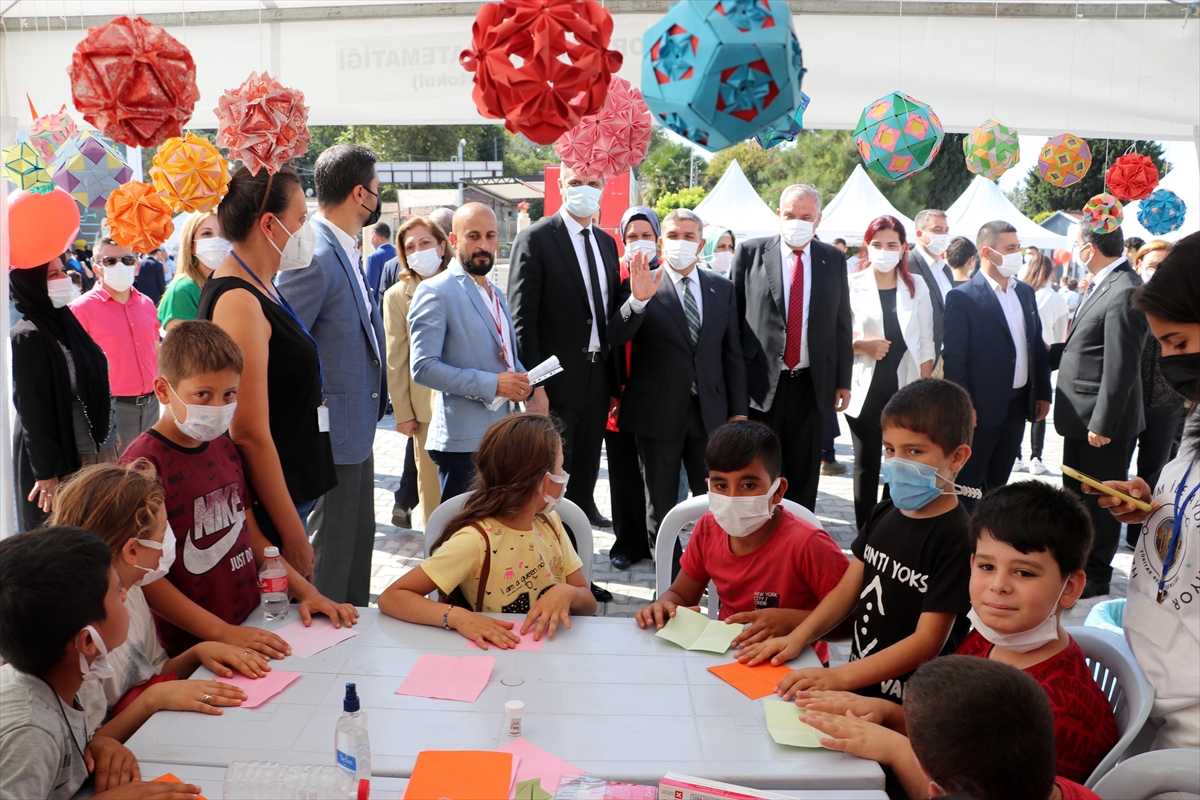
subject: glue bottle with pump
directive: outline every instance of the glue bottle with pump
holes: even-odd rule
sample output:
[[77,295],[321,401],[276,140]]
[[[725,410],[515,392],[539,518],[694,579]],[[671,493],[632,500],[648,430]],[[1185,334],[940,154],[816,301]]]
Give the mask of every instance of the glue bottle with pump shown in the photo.
[[361,711],[355,683],[347,683],[343,703],[343,713],[336,725],[335,741],[336,759],[338,765],[354,782],[356,800],[368,800],[370,792],[370,748],[366,713]]

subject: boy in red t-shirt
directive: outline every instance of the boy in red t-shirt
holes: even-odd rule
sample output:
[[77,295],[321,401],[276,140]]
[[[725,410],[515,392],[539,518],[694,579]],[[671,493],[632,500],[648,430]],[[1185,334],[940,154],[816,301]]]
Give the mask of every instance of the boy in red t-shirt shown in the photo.
[[[220,641],[256,650],[272,658],[284,658],[291,650],[277,634],[240,625],[259,604],[257,566],[269,544],[256,525],[250,507],[252,499],[237,449],[225,434],[235,411],[243,361],[241,349],[221,328],[207,321],[178,322],[160,345],[154,389],[160,403],[169,407],[153,427],[135,439],[121,456],[124,463],[143,457],[152,462],[163,484],[168,522],[177,540],[178,555],[165,579],[144,586],[145,597],[154,614],[159,638],[168,655],[173,657],[200,641]],[[314,612],[326,613],[336,627],[353,624],[358,615],[353,606],[329,601],[281,558],[288,572],[289,594],[301,601],[297,612],[308,625]]]
[[[736,647],[791,633],[840,581],[850,562],[826,532],[792,514],[780,505],[788,484],[781,474],[781,446],[776,436],[765,424],[736,420],[718,428],[708,441],[705,458],[709,471],[709,509],[696,524],[680,564],[680,572],[668,590],[652,604],[637,611],[638,626],[661,629],[680,606],[696,606],[710,581],[715,583],[720,601],[719,620],[748,625],[732,644]],[[829,662],[828,644],[815,641],[814,650],[823,663]]]

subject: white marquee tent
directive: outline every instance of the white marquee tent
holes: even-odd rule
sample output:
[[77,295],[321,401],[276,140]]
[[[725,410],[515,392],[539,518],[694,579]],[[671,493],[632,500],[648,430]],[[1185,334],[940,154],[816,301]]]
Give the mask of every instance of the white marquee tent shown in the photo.
[[746,177],[736,158],[731,163],[714,188],[694,210],[708,224],[720,225],[733,231],[737,240],[773,235],[779,231],[779,216],[761,198]]
[[946,210],[951,234],[965,236],[973,241],[982,225],[992,220],[1003,220],[1015,226],[1022,245],[1043,248],[1058,248],[1067,246],[1067,238],[1034,223],[1020,212],[992,180],[977,175],[963,194]]
[[1186,205],[1186,214],[1183,226],[1179,230],[1160,236],[1156,236],[1148,232],[1137,220],[1137,214],[1141,201],[1125,204],[1122,230],[1125,237],[1139,237],[1147,241],[1158,239],[1174,242],[1200,230],[1200,174],[1192,170],[1174,169],[1160,180],[1159,188],[1170,190],[1179,196]]
[[836,238],[843,238],[851,247],[861,245],[863,234],[871,221],[880,215],[891,215],[902,222],[911,241],[916,232],[913,220],[900,213],[884,196],[871,180],[860,163],[855,168],[850,177],[832,200],[828,201],[823,211],[818,233],[822,241],[829,242]]

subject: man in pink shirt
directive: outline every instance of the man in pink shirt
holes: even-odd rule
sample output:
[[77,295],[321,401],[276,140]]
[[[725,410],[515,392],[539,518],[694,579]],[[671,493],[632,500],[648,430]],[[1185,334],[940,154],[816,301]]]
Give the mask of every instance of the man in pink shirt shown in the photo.
[[159,324],[154,303],[132,286],[139,267],[138,260],[131,250],[118,244],[102,232],[95,244],[93,266],[99,280],[91,290],[68,305],[79,321],[104,352],[109,362],[109,382],[116,404],[116,417],[120,452],[159,419],[160,406],[153,392],[153,381],[157,374],[157,348],[159,337]]

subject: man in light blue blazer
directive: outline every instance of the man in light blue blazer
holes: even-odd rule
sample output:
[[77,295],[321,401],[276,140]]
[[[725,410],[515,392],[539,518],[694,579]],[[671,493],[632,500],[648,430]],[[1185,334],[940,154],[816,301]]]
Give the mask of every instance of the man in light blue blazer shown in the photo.
[[311,223],[318,240],[310,267],[280,273],[276,283],[317,343],[321,356],[323,388],[338,484],[318,500],[308,523],[313,538],[315,586],[334,602],[366,606],[369,601],[370,570],[375,531],[373,443],[376,425],[386,408],[385,337],[379,308],[367,288],[354,236],[379,219],[380,204],[374,154],[365,147],[346,144],[324,150],[314,166],[319,211]]
[[415,381],[434,390],[434,407],[426,444],[427,451],[438,468],[443,501],[469,490],[476,474],[472,458],[487,427],[512,411],[514,402],[525,401],[533,394],[524,367],[517,358],[513,326],[504,294],[488,279],[499,245],[496,215],[482,203],[466,203],[455,212],[449,237],[456,257],[445,271],[421,282],[415,293],[409,311],[412,374]]

